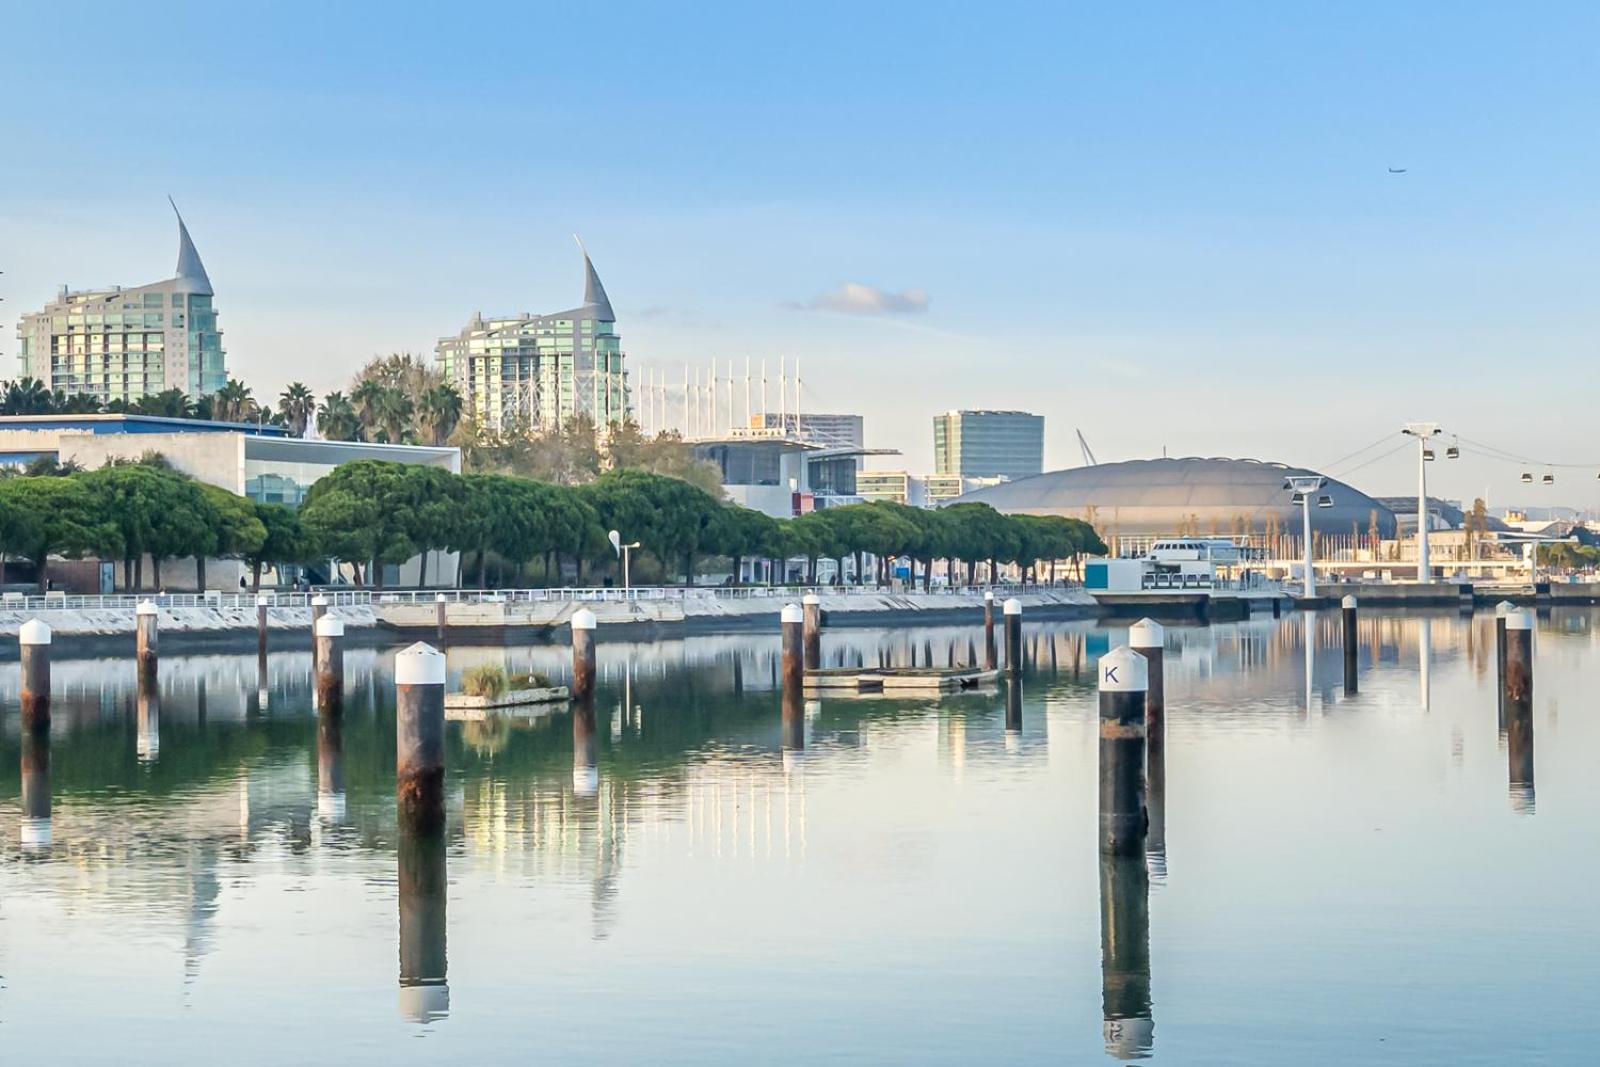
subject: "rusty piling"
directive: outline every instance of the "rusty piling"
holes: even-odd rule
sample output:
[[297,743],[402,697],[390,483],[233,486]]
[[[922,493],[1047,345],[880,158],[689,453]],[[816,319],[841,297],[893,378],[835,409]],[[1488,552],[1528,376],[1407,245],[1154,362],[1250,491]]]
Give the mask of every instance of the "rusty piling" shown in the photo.
[[986,590],[983,595],[985,660],[983,669],[992,671],[997,669],[997,655],[994,620],[994,595],[992,591]]
[[1144,657],[1126,646],[1110,652],[1099,660],[1098,700],[1099,704],[1099,813],[1101,853],[1117,855],[1143,854],[1147,828],[1145,768],[1146,758],[1146,700],[1148,688],[1148,664]]
[[342,717],[343,705],[344,675],[343,647],[344,625],[341,619],[327,614],[316,623],[314,638],[315,651],[314,658],[316,706],[320,716],[336,718]]
[[822,612],[819,597],[814,593],[807,593],[802,599],[804,631],[803,636],[804,670],[816,670],[821,668],[821,652],[820,637],[822,625]]
[[444,825],[444,697],[446,670],[444,654],[420,641],[401,651],[396,657],[395,670],[397,727],[397,801],[401,826],[420,832],[438,831]]
[[50,658],[52,634],[50,626],[34,617],[21,625],[19,633],[19,643],[22,723],[25,728],[32,726],[48,730],[50,719],[51,668]]

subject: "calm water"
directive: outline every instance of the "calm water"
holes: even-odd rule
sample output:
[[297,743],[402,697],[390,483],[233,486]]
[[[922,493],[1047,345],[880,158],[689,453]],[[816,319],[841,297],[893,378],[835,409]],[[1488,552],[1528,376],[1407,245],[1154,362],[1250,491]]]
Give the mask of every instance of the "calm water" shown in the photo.
[[[50,844],[23,845],[16,664],[0,672],[0,1049],[35,1062],[605,1062],[1107,1062],[1107,1046],[1177,1064],[1589,1062],[1600,1045],[1600,941],[1593,909],[1599,798],[1595,613],[1558,609],[1538,629],[1534,782],[1513,784],[1496,714],[1492,618],[1364,616],[1358,694],[1345,695],[1336,616],[1169,629],[1165,848],[1143,864],[1102,865],[1096,851],[1095,656],[1126,640],[1126,629],[1082,623],[1032,626],[1021,731],[1006,731],[1004,691],[942,700],[829,699],[808,708],[804,753],[782,750],[773,675],[774,635],[600,645],[596,785],[574,762],[572,717],[449,726],[449,832],[441,848],[399,839],[394,820],[391,652],[350,651],[343,737],[319,741],[306,652],[275,655],[263,707],[253,655],[166,658],[157,724],[134,707],[132,659],[58,661],[50,760]],[[826,658],[927,657],[964,660],[977,630],[830,631]],[[565,649],[451,649],[451,672],[484,661],[563,674]]]

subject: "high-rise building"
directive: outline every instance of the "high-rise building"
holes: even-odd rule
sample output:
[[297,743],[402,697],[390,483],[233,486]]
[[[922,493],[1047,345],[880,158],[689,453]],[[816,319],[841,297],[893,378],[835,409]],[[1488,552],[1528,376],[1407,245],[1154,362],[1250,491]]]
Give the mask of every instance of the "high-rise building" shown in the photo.
[[503,429],[514,427],[540,432],[559,429],[575,416],[586,415],[600,427],[625,421],[629,408],[623,355],[612,306],[586,251],[583,255],[585,290],[582,307],[547,315],[524,314],[487,319],[476,313],[457,336],[439,340],[435,356],[441,373],[461,392],[467,412],[486,428]]
[[934,417],[935,474],[971,477],[1004,477],[1014,480],[1042,473],[1044,417],[1020,411],[984,410],[952,410]]
[[137,287],[76,291],[65,288],[43,310],[23,315],[18,326],[20,376],[38,379],[47,389],[89,396],[102,403],[118,400],[131,401],[170,389],[179,389],[192,398],[208,395],[224,387],[228,376],[211,283],[180,214],[178,221],[179,250],[176,274],[171,279]]

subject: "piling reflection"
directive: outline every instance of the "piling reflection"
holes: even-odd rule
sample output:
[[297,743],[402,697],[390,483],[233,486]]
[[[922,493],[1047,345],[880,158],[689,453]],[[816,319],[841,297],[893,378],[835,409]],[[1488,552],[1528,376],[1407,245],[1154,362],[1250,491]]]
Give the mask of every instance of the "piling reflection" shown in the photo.
[[346,816],[346,798],[344,764],[343,724],[342,716],[323,714],[318,717],[317,748],[317,761],[318,773],[316,807],[319,816],[326,821],[333,822],[343,821]]
[[1509,767],[1509,800],[1513,810],[1523,814],[1535,814],[1534,751],[1534,732],[1531,708],[1513,705],[1506,710],[1506,737]]
[[445,836],[443,830],[402,830],[398,845],[399,1005],[401,1016],[412,1022],[427,1023],[447,1016],[450,1007],[447,979],[447,876]]
[[21,809],[20,842],[25,849],[34,850],[47,848],[52,842],[51,808],[52,800],[50,771],[51,747],[48,722],[41,725],[35,722],[23,724],[21,736]]
[[1104,1039],[1106,1054],[1121,1060],[1148,1058],[1153,1048],[1154,1025],[1152,1011],[1149,936],[1149,878],[1143,856],[1100,855],[1100,898]]
[[152,685],[140,684],[136,698],[136,751],[139,762],[145,764],[154,763],[160,756],[160,700],[158,690]]
[[1020,734],[1023,724],[1023,681],[1021,677],[1013,677],[1006,680],[1005,728],[1008,735]]
[[572,718],[573,756],[572,780],[574,793],[584,797],[593,797],[599,789],[599,783],[595,732],[596,719],[592,695],[589,700],[581,700],[573,706]]
[[805,750],[805,703],[801,692],[785,690],[781,698],[781,724],[780,739],[783,759],[786,765]]

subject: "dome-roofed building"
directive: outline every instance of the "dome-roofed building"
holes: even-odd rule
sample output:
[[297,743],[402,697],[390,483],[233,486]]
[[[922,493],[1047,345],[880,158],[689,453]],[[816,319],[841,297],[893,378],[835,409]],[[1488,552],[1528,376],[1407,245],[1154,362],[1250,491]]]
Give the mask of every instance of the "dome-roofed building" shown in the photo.
[[[1059,515],[1087,520],[1106,538],[1135,536],[1264,534],[1276,529],[1294,535],[1301,530],[1301,508],[1285,485],[1286,478],[1316,474],[1305,469],[1250,459],[1184,457],[1128,461],[1060,470],[979,489],[961,496],[958,502],[982,502],[1009,514]],[[1328,497],[1331,505],[1311,507],[1313,530],[1325,534],[1366,536],[1375,521],[1381,538],[1395,537],[1395,514],[1378,501],[1340,481],[1328,479],[1318,495]]]

